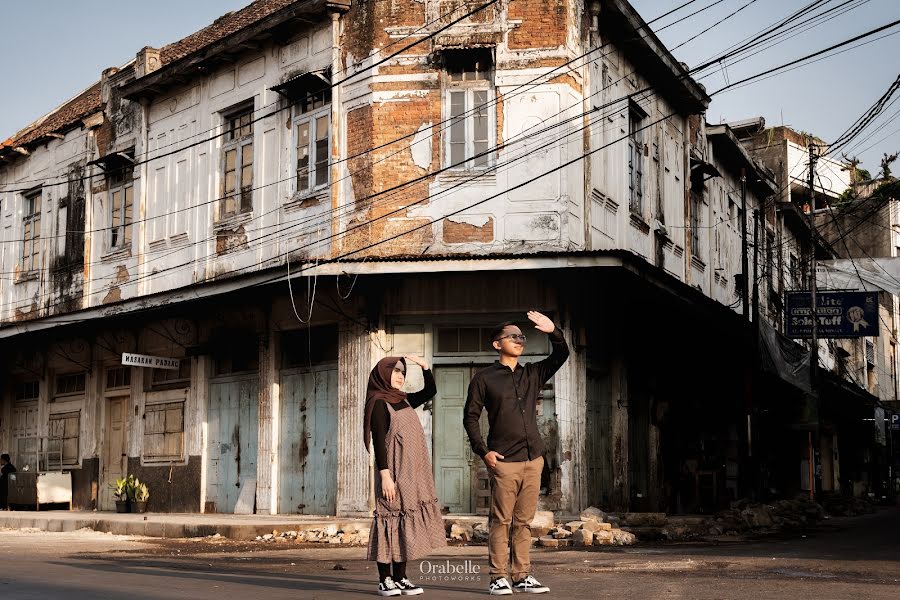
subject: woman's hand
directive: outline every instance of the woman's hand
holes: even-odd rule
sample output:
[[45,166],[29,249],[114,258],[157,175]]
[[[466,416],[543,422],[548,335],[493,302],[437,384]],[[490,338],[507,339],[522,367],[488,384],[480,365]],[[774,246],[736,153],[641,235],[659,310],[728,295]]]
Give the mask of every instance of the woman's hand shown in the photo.
[[430,369],[428,363],[421,358],[413,355],[406,355],[404,358],[408,361],[414,362],[418,365],[424,370]]
[[381,471],[382,485],[381,484],[384,499],[390,504],[394,504],[397,498],[397,492],[396,485],[392,478],[389,470],[385,469]]

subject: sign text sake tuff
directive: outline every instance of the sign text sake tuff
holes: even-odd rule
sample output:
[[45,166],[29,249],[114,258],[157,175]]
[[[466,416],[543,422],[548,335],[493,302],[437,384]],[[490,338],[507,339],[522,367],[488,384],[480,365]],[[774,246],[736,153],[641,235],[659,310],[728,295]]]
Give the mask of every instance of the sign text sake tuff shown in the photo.
[[180,359],[128,353],[122,353],[122,365],[172,370],[178,370],[180,367]]
[[[878,292],[821,291],[816,294],[816,333],[818,338],[849,338],[870,337],[879,336]],[[812,337],[813,314],[810,309],[811,297],[808,291],[786,292],[786,336],[795,339],[808,339]]]

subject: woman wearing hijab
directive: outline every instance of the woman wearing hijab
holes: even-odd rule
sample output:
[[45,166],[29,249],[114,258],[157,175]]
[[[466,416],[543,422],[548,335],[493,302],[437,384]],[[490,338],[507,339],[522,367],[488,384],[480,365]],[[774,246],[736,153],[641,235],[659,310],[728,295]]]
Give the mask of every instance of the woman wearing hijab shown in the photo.
[[[376,463],[375,490],[376,503],[368,550],[368,560],[377,561],[379,576],[378,594],[382,596],[411,595],[421,594],[423,589],[410,582],[405,571],[407,562],[422,557],[434,549],[446,545],[443,521],[439,508],[424,431],[415,409],[433,397],[437,391],[433,375],[425,361],[413,355],[404,358],[390,357],[380,360],[371,373],[368,381],[364,421],[364,439],[367,449],[371,437]],[[400,390],[405,381],[407,360],[417,363],[423,369],[424,385],[422,391],[406,394]]]

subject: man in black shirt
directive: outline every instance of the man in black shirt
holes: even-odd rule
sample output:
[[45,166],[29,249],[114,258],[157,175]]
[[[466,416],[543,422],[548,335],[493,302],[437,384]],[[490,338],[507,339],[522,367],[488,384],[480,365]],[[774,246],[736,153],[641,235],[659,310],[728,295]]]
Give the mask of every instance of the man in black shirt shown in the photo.
[[[539,331],[548,334],[553,347],[551,355],[540,362],[522,365],[518,361],[525,348],[526,339],[519,327],[510,322],[499,325],[492,333],[492,345],[499,354],[499,360],[474,375],[469,386],[463,420],[473,451],[483,458],[490,476],[491,492],[489,551],[492,579],[489,590],[492,595],[508,595],[515,589],[523,592],[540,593],[550,591],[530,575],[529,553],[531,542],[530,524],[535,514],[543,465],[544,445],[537,428],[536,403],[544,385],[567,359],[569,352],[563,335],[548,317],[536,311],[529,311],[527,315]],[[487,409],[489,426],[487,443],[483,440],[478,421],[483,409]],[[512,587],[507,578],[510,574],[513,581]]]

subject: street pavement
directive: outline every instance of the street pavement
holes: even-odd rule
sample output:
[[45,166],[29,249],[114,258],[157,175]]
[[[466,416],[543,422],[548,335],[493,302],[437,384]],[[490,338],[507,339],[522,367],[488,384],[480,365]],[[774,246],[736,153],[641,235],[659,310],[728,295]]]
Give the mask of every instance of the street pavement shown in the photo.
[[[225,539],[173,540],[126,537],[87,531],[68,533],[0,530],[0,600],[160,599],[233,600],[302,598],[307,599],[343,599],[374,596],[375,566],[364,560],[365,548],[300,547],[294,542],[277,543],[237,542]],[[890,508],[862,517],[832,519],[804,535],[735,543],[641,545],[630,548],[595,548],[583,550],[532,550],[534,573],[552,589],[544,598],[687,599],[900,599],[900,509]],[[443,599],[485,597],[488,578],[485,546],[452,547],[426,560],[409,563],[408,576],[426,588],[424,598]]]

